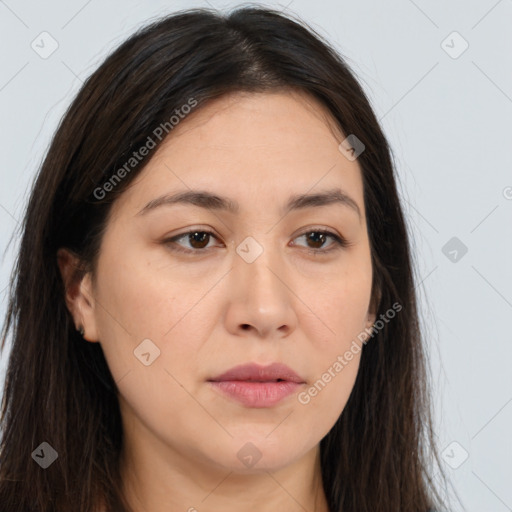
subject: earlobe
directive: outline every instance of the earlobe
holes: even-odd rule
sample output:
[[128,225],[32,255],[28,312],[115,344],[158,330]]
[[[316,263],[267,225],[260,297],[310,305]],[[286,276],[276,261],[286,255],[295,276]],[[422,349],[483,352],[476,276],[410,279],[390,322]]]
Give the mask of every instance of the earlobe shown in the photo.
[[370,301],[370,305],[369,310],[367,317],[367,328],[370,329],[373,327],[377,318],[377,313],[380,306],[380,303],[382,296],[379,288],[375,293],[372,293],[372,297]]
[[375,297],[370,302],[370,307],[367,316],[365,324],[365,338],[367,343],[373,335],[374,328],[375,322],[377,318],[377,313],[378,307],[380,303],[380,293],[375,300]]
[[373,333],[374,324],[376,319],[376,315],[372,313],[369,313],[367,317],[366,326],[364,327],[366,327],[365,331],[367,335],[367,342],[372,337]]
[[99,341],[97,330],[95,311],[95,307],[96,303],[92,295],[92,285],[91,274],[87,273],[80,281],[80,291],[78,297],[78,303],[80,310],[82,319],[83,319],[81,324],[84,331],[83,338],[88,341],[94,342]]
[[79,257],[74,254],[68,249],[64,248],[60,248],[57,252],[57,261],[60,271],[61,277],[63,281],[66,305],[69,311],[72,316],[75,327],[78,331],[81,326],[84,332],[82,336],[89,341],[98,341],[97,336],[96,321],[94,313],[94,308],[95,304],[91,292],[91,278],[90,273],[86,273],[80,261]]

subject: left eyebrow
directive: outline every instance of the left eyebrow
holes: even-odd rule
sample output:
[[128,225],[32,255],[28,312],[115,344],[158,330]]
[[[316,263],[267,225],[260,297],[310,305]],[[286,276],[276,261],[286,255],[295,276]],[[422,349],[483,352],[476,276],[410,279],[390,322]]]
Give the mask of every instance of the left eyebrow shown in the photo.
[[[223,210],[236,215],[240,210],[238,202],[227,197],[221,196],[210,192],[198,190],[190,190],[171,194],[166,194],[158,197],[148,202],[136,215],[143,215],[161,206],[179,204],[187,204],[211,210]],[[300,194],[292,195],[287,202],[282,211],[283,214],[289,213],[290,211],[337,204],[347,207],[355,212],[361,221],[361,212],[357,202],[339,188],[311,194]]]

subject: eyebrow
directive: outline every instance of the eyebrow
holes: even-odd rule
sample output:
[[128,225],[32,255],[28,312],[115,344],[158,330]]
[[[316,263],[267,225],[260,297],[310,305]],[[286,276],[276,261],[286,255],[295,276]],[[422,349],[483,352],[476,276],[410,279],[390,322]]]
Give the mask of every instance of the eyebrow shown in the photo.
[[[136,215],[143,215],[164,205],[168,206],[178,204],[185,204],[192,205],[206,209],[221,211],[225,211],[236,215],[240,209],[238,202],[226,197],[215,194],[207,191],[197,190],[189,190],[172,194],[166,194],[158,197],[148,202]],[[357,202],[340,189],[338,188],[316,193],[292,195],[284,207],[282,213],[286,214],[291,211],[309,208],[326,206],[336,204],[348,207],[358,214],[359,219],[361,219],[361,212]]]

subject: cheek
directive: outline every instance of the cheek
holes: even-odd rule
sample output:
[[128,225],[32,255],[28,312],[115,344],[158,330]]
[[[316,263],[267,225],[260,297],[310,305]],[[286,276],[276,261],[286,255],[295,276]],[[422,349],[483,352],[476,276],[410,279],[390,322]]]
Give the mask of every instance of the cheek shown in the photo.
[[197,374],[196,359],[200,337],[191,335],[199,329],[194,306],[205,292],[197,287],[184,285],[188,277],[176,275],[171,279],[171,269],[167,268],[159,272],[158,266],[150,262],[125,257],[121,265],[105,259],[99,275],[98,301],[101,305],[97,311],[98,323],[100,327],[100,340],[107,363],[119,390],[121,407],[125,408],[124,418],[131,423],[134,415],[149,428],[161,427],[163,431],[180,422],[176,415],[177,409],[187,415],[194,403],[181,385],[187,383],[188,376]]
[[358,373],[360,358],[360,353],[352,354],[350,362],[343,358],[343,352],[330,360],[323,366],[316,376],[298,396],[298,402],[303,412],[304,423],[308,423],[308,428],[321,434],[321,437],[325,436],[333,426],[343,411],[351,393]]
[[[358,373],[362,347],[362,336],[366,323],[371,292],[371,268],[370,263],[347,266],[339,271],[335,279],[324,285],[321,290],[309,294],[309,304],[315,315],[304,316],[302,327],[311,341],[315,341],[315,347],[309,358],[311,371],[308,388],[298,398],[300,403],[309,408],[313,418],[318,417],[318,427],[336,421],[342,411],[351,392]],[[364,257],[358,261],[365,261]]]
[[311,339],[323,340],[324,346],[323,354],[344,349],[365,327],[371,294],[371,283],[372,277],[371,264],[352,265],[340,266],[339,270],[315,285],[309,279],[305,286],[304,301],[311,313],[302,318],[308,324],[303,326],[311,335]]
[[116,252],[105,250],[98,266],[98,285],[95,296],[96,301],[95,314],[98,327],[98,336],[111,371],[116,380],[130,371],[136,371],[146,367],[137,356],[137,351],[143,341],[147,346],[151,358],[165,356],[165,345],[182,319],[186,317],[187,310],[194,304],[194,296],[185,287],[181,287],[179,281],[170,286],[169,280],[162,278],[155,265],[131,252],[125,247],[120,246]]
[[118,246],[115,251],[105,247],[103,260],[99,266],[98,279],[99,284],[98,291],[99,312],[102,325],[108,329],[113,323],[116,331],[122,332],[124,337],[128,334],[134,340],[148,338],[162,339],[177,324],[182,320],[204,292],[209,280],[204,278],[200,287],[191,275],[184,275],[177,266],[170,264],[168,260],[148,256],[148,250]]

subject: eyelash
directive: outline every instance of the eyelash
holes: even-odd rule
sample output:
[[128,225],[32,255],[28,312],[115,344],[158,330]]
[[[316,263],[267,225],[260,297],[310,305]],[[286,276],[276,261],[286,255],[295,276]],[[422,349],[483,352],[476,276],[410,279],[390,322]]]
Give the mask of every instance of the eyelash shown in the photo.
[[[313,233],[329,236],[334,240],[334,244],[331,244],[328,249],[318,249],[304,248],[307,252],[314,255],[331,253],[333,251],[348,247],[351,245],[346,239],[330,231],[323,229],[310,229],[295,237],[298,238]],[[219,239],[212,231],[195,229],[190,231],[182,233],[173,237],[166,239],[161,242],[167,245],[176,244],[176,241],[188,236],[189,235],[195,233],[207,234],[217,239]],[[189,254],[206,252],[210,249],[187,249],[176,245],[170,249],[176,252]]]

